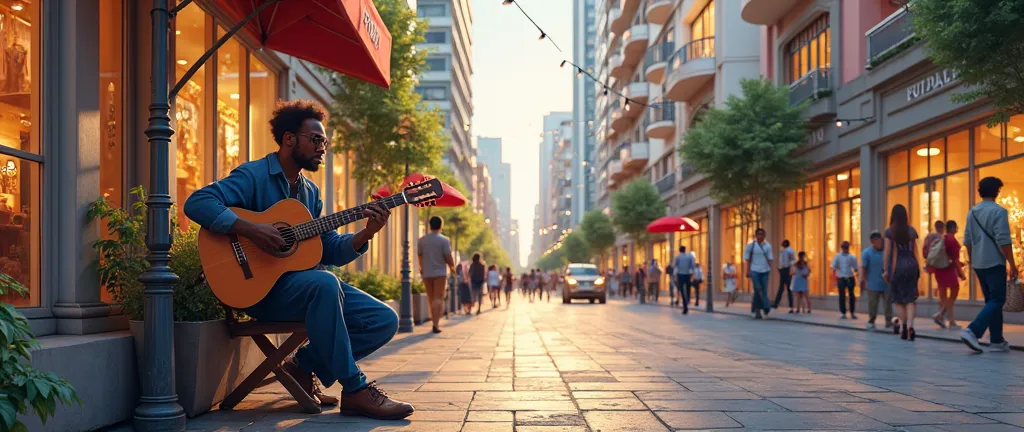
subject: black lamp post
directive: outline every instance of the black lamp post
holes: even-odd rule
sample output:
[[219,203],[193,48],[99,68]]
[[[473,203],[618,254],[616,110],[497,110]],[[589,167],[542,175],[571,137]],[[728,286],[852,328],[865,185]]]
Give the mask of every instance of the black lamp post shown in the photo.
[[[412,314],[412,303],[411,282],[410,275],[411,271],[410,267],[409,212],[409,205],[403,206],[403,230],[402,239],[403,249],[402,253],[401,276],[402,274],[400,309],[399,332],[404,333],[413,332],[414,324]],[[408,143],[408,135],[412,126],[411,122],[408,118],[404,118],[398,128],[398,131],[402,145],[403,151],[407,151]],[[404,167],[404,175],[403,180],[409,176],[409,165],[407,155]],[[403,183],[401,187],[407,186]]]

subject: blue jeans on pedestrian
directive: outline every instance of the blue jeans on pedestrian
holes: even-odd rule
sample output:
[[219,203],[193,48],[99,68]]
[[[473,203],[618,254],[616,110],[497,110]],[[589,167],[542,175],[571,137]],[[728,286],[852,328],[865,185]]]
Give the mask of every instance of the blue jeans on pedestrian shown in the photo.
[[684,312],[688,312],[689,295],[691,283],[692,274],[676,274],[677,291],[682,303]]
[[990,342],[994,344],[1004,342],[1003,335],[1003,313],[1002,309],[1006,301],[1007,271],[1005,265],[983,269],[975,269],[985,301],[985,305],[968,327],[976,337],[981,338],[987,329],[990,333]]
[[341,281],[332,273],[318,269],[287,273],[280,278],[265,298],[244,312],[258,320],[285,322],[304,322],[310,343],[297,350],[296,359],[301,369],[315,373],[323,385],[329,387],[336,381],[343,385],[343,393],[353,393],[367,387],[366,377],[361,371],[356,362],[382,347],[394,337],[398,328],[398,316],[390,307],[362,291]]
[[751,272],[750,274],[753,284],[753,297],[751,305],[751,312],[753,313],[759,309],[763,309],[766,314],[770,311],[770,304],[767,292],[767,288],[769,280],[770,272]]

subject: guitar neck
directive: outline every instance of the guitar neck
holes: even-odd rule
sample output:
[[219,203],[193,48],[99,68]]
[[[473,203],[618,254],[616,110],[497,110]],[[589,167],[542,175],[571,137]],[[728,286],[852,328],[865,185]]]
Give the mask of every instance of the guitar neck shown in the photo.
[[334,231],[343,226],[356,221],[366,218],[364,211],[368,208],[375,205],[383,205],[389,210],[407,203],[403,193],[399,193],[376,201],[367,203],[307,222],[292,226],[299,240],[303,240],[309,238],[320,235],[327,232]]

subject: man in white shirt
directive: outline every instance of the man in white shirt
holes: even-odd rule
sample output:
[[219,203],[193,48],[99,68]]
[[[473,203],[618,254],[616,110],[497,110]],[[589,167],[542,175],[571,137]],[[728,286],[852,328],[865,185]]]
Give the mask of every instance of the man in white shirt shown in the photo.
[[790,246],[789,239],[782,241],[782,249],[779,254],[778,264],[779,268],[780,281],[778,290],[776,294],[772,308],[777,309],[781,301],[782,295],[784,291],[788,294],[789,313],[793,313],[793,295],[791,289],[791,267],[796,261],[796,255],[794,251]]
[[695,265],[695,261],[692,254],[687,254],[685,246],[679,246],[679,254],[675,257],[673,265],[677,282],[677,286],[683,307],[683,314],[688,314],[688,309],[690,294],[691,280]]
[[849,303],[850,317],[856,321],[855,309],[856,297],[855,298],[856,276],[858,265],[857,259],[855,255],[849,253],[850,245],[849,241],[844,241],[841,246],[841,252],[834,257],[831,264],[833,275],[837,282],[837,288],[839,292],[839,306],[842,314],[841,319],[847,319],[846,312],[846,297],[848,291],[849,299]]
[[765,241],[766,231],[762,228],[757,228],[755,232],[755,240],[748,243],[744,249],[743,256],[747,276],[753,281],[753,300],[751,304],[751,313],[755,314],[754,319],[762,319],[762,309],[766,316],[770,311],[770,304],[767,293],[767,286],[769,279],[773,257],[771,245]]

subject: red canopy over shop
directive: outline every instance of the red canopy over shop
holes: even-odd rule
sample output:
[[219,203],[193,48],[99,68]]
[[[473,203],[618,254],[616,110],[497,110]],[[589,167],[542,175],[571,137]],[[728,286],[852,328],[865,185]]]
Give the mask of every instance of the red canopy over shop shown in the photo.
[[699,231],[699,224],[691,219],[690,218],[675,216],[665,216],[654,221],[647,226],[647,231],[651,233],[661,233],[682,232]]
[[[455,188],[442,181],[443,195],[432,203],[418,206],[455,207],[459,207],[467,204],[467,199]],[[401,185],[403,188],[432,179],[434,177],[418,173],[410,173],[403,181]],[[392,189],[389,185],[384,185],[377,189],[371,196],[374,200],[383,198],[393,194]]]
[[216,0],[233,22],[241,21],[265,3],[273,2],[244,26],[244,30],[259,41],[266,48],[303,59],[350,76],[387,88],[390,84],[390,57],[392,37],[371,0]]

